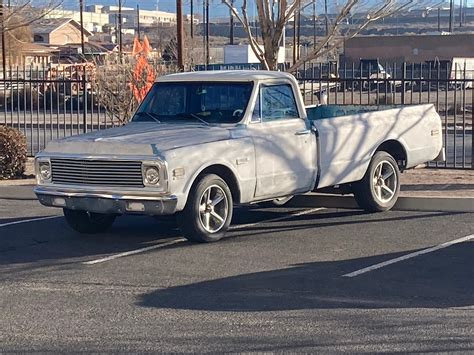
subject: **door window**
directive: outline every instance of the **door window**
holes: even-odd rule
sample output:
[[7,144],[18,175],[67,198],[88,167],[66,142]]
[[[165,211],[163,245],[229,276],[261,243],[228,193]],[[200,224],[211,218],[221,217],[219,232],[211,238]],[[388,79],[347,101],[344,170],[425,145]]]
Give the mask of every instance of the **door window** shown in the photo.
[[259,103],[259,110],[261,115],[262,121],[269,121],[292,118],[299,118],[296,102],[291,85],[287,84],[281,85],[263,86],[260,91],[260,95],[261,99]]

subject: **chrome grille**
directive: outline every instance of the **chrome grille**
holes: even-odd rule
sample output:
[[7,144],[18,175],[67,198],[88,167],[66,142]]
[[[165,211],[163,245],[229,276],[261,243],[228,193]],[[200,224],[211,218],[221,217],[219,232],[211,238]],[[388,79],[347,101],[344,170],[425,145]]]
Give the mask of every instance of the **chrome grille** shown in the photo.
[[51,159],[52,175],[52,183],[71,184],[95,185],[118,186],[124,186],[143,187],[143,181],[140,161],[95,160],[62,159],[56,158]]

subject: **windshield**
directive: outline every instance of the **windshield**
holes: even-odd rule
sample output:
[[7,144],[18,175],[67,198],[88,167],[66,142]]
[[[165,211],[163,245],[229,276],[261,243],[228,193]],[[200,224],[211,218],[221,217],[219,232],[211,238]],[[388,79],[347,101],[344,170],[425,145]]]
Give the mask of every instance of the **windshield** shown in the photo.
[[217,82],[165,82],[161,83],[155,83],[152,87],[132,119],[133,122],[151,122],[155,121],[159,123],[163,122],[194,121],[201,124],[226,123],[238,123],[242,118],[248,104],[252,90],[253,84],[249,82],[242,83],[238,82],[227,83]]

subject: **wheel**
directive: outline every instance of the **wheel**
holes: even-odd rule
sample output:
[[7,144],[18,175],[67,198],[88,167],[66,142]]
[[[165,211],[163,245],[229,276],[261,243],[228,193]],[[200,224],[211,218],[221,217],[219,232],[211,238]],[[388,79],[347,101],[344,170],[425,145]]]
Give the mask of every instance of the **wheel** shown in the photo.
[[191,241],[200,242],[214,242],[220,240],[225,234],[230,224],[233,210],[232,194],[228,186],[224,180],[215,174],[210,174],[202,177],[193,187],[190,192],[185,208],[177,216],[178,226],[186,238]]
[[270,208],[273,207],[279,207],[283,206],[289,202],[294,196],[292,195],[288,196],[287,196],[274,199],[274,200],[258,203],[259,206]]
[[394,205],[398,198],[400,187],[400,174],[398,166],[394,158],[388,152],[380,151],[375,153],[370,163],[367,171],[362,180],[353,185],[353,191],[356,201],[360,207],[370,212],[380,212],[390,210]]
[[92,234],[104,232],[112,225],[116,217],[115,215],[107,214],[96,213],[85,211],[74,210],[68,209],[63,209],[64,216],[69,226],[76,231],[80,233],[87,234]]

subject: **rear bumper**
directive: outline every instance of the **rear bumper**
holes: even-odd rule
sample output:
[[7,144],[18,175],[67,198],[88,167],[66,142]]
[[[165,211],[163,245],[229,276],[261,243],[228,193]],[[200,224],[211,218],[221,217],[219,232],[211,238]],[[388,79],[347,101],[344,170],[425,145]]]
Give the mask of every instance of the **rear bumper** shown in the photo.
[[53,207],[66,208],[76,210],[82,210],[99,213],[116,214],[137,214],[160,215],[169,215],[176,213],[177,200],[177,196],[161,196],[155,197],[129,194],[125,194],[105,192],[95,192],[69,191],[55,189],[41,186],[36,186],[34,191],[42,205]]

